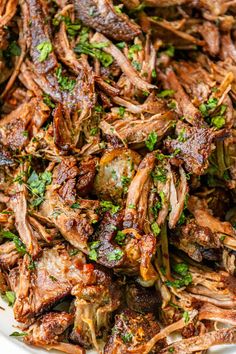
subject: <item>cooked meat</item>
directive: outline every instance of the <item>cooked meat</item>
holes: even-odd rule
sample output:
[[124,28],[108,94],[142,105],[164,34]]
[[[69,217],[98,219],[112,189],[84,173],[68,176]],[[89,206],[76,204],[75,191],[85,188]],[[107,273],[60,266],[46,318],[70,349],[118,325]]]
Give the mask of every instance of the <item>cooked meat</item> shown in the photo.
[[[1,0],[0,8],[0,296],[11,306],[25,343],[46,350],[55,350],[71,354],[85,354],[87,349],[107,354],[189,353],[193,352],[204,353],[214,344],[235,342],[234,328],[215,331],[219,322],[235,326],[236,298],[236,76],[236,0],[130,0],[115,1],[109,0]],[[171,344],[172,333],[183,338]]]
[[168,150],[172,153],[177,150],[176,156],[183,161],[188,172],[193,173],[197,175],[201,175],[207,168],[209,163],[208,159],[213,149],[212,144],[214,137],[213,132],[208,128],[202,128],[190,127],[182,122],[178,122],[176,127],[176,131],[179,138],[171,140],[166,140],[165,144]]
[[[27,44],[30,48],[30,53],[31,57],[36,69],[39,74],[45,74],[51,70],[56,67],[57,63],[56,57],[52,51],[52,45],[50,37],[50,29],[48,25],[44,20],[48,15],[45,4],[40,1],[42,0],[26,0],[27,5],[28,9],[28,24],[27,32],[29,32],[30,37],[26,38],[31,42]],[[45,58],[42,58],[43,53],[46,49],[42,48],[48,45],[48,53]]]
[[21,255],[20,254],[17,250],[13,241],[8,241],[10,242],[4,242],[4,243],[0,245],[0,266],[3,268],[8,269],[13,267],[18,261]]
[[24,191],[21,191],[12,196],[10,202],[11,208],[13,209],[15,216],[15,225],[20,237],[22,241],[25,245],[27,250],[32,257],[36,257],[40,251],[40,247],[35,234],[29,222],[27,212],[27,205],[26,196]]
[[81,253],[71,257],[66,247],[62,245],[49,249],[44,249],[41,257],[35,264],[31,264],[29,256],[25,255],[18,268],[12,269],[10,273],[10,280],[12,289],[16,292],[16,300],[14,306],[14,313],[17,320],[21,322],[26,322],[31,321],[34,316],[41,313],[52,306],[67,295],[69,295],[73,286],[82,280],[83,276],[83,266],[85,267],[85,271],[84,275],[86,276],[86,267],[84,258]]
[[191,353],[204,350],[212,346],[222,344],[234,344],[236,340],[235,335],[235,328],[229,329],[222,329],[218,331],[214,331],[201,336],[194,337],[176,342],[172,344],[168,347],[160,351],[160,354],[166,354],[173,350],[173,352],[178,354],[185,353]]
[[99,352],[99,346],[97,338],[106,338],[106,329],[109,326],[112,312],[116,310],[120,305],[121,291],[116,283],[112,281],[111,277],[102,270],[98,268],[97,270],[95,269],[93,276],[86,282],[77,285],[72,289],[72,294],[76,296],[75,304],[75,319],[74,328],[71,334],[71,338],[74,342],[82,344],[85,348],[95,347]]
[[152,313],[157,314],[161,301],[160,295],[155,288],[144,288],[138,284],[136,283],[132,283],[134,284],[128,284],[126,290],[126,300],[128,305],[131,310],[141,313],[148,313],[148,312]]
[[141,33],[139,26],[130,20],[127,15],[117,12],[110,0],[102,0],[98,1],[92,0],[87,1],[83,0],[75,0],[75,4],[76,14],[87,26],[89,26],[113,39],[123,41],[132,40],[133,38]]
[[[136,347],[145,343],[161,330],[153,315],[149,313],[144,315],[128,309],[116,315],[115,324],[113,328],[113,332],[108,341],[105,347],[104,352],[106,354],[113,354],[118,353],[120,354],[126,352],[128,353],[133,352],[141,354],[141,351],[137,351]],[[161,340],[149,353],[156,353],[160,351],[165,345],[165,340]]]
[[48,107],[40,100],[34,98],[28,102],[23,103],[9,114],[3,117],[0,122],[0,135],[1,143],[6,146],[14,150],[22,148],[27,144],[30,138],[37,134],[39,130],[49,117],[50,112]]

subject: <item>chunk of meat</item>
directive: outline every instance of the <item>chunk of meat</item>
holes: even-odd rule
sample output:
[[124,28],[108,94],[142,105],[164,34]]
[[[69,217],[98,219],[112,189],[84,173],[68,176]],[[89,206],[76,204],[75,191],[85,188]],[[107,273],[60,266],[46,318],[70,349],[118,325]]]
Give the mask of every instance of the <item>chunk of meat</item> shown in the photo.
[[82,348],[77,345],[69,344],[62,341],[68,338],[63,334],[69,326],[73,324],[74,316],[65,312],[50,312],[40,318],[32,325],[28,328],[27,334],[24,338],[24,342],[28,344],[47,349],[47,350],[54,349],[70,354],[84,354],[85,352]]
[[127,41],[132,39],[137,36],[141,33],[139,26],[130,20],[127,15],[123,14],[118,14],[113,6],[112,1],[108,0],[88,0],[90,1],[82,0],[76,0],[75,3],[76,16],[83,21],[86,25],[91,27],[97,31],[102,33],[111,38],[122,41],[123,40]]
[[[107,267],[108,268],[112,268],[117,267],[122,265],[124,261],[124,256],[123,252],[120,247],[116,244],[114,239],[117,233],[117,230],[120,230],[122,227],[123,217],[123,213],[119,212],[112,215],[111,213],[107,212],[104,216],[97,230],[93,236],[93,241],[98,242],[98,246],[96,250],[97,252],[97,262]],[[121,255],[118,257],[111,257],[117,254]]]
[[30,54],[34,63],[36,71],[40,74],[45,74],[57,66],[57,61],[55,56],[52,50],[49,51],[48,56],[44,60],[40,60],[40,50],[37,46],[48,44],[46,45],[52,46],[50,38],[50,29],[48,23],[43,19],[47,18],[48,14],[45,7],[45,4],[40,1],[42,0],[26,0],[29,16],[30,26],[28,22],[28,31],[31,35],[28,38],[30,49]]
[[14,314],[17,321],[26,323],[32,320],[35,315],[38,315],[56,303],[65,296],[70,294],[72,287],[81,281],[84,275],[86,277],[86,268],[84,256],[80,253],[74,256],[70,256],[69,251],[65,246],[61,245],[52,248],[43,250],[41,258],[35,263],[35,267],[33,270],[29,269],[30,263],[30,259],[28,255],[25,255],[18,268],[12,269],[9,276],[12,290],[16,292],[16,300],[14,306]]
[[170,153],[176,152],[176,156],[184,162],[185,167],[187,171],[194,174],[199,175],[203,174],[209,165],[209,157],[213,149],[213,145],[214,133],[211,129],[202,127],[191,127],[186,124],[182,122],[178,122],[176,127],[176,131],[178,135],[178,139],[168,139],[165,141],[165,145]]
[[143,287],[140,285],[136,283],[127,284],[126,291],[126,300],[129,308],[134,311],[141,313],[148,313],[148,312],[152,313],[157,314],[161,304],[161,296],[159,292],[154,287],[148,288]]
[[173,70],[174,69],[169,68],[166,72],[166,79],[168,83],[169,88],[174,90],[175,91],[174,96],[177,102],[179,110],[184,117],[190,124],[197,125],[199,126],[203,121],[200,113],[198,109],[193,105],[188,96],[183,89],[176,75]]
[[[141,162],[138,168],[138,170],[130,185],[128,190],[128,194],[126,202],[126,206],[124,220],[124,228],[134,227],[140,224],[140,219],[142,220],[146,218],[140,218],[141,215],[145,215],[145,211],[147,212],[146,203],[147,205],[147,200],[142,200],[143,195],[142,194],[144,190],[145,186],[150,180],[150,175],[154,167],[155,163],[155,153],[149,153]],[[138,206],[140,202],[141,206],[140,211]]]
[[93,276],[88,282],[79,284],[72,289],[72,294],[76,296],[75,304],[75,319],[74,328],[71,335],[72,340],[81,344],[86,348],[95,347],[98,352],[99,350],[99,345],[97,338],[106,338],[106,329],[109,328],[112,313],[120,306],[121,290],[118,283],[114,282],[109,274],[99,268],[93,272]]
[[[139,119],[135,116],[121,119],[114,120],[110,119],[111,123],[111,129],[115,129],[115,131],[121,139],[129,144],[134,144],[138,146],[144,145],[146,140],[151,132],[156,132],[159,140],[161,140],[174,124],[176,120],[176,116],[174,112],[169,111],[164,113],[158,113],[150,117]],[[106,127],[103,121],[99,124],[101,128],[105,133]],[[109,118],[105,121],[109,122]]]
[[[137,348],[141,345],[145,345],[145,342],[147,342],[156,334],[161,330],[153,315],[149,313],[144,315],[128,309],[121,312],[116,316],[115,320],[115,324],[113,328],[113,333],[109,338],[105,346],[104,351],[105,354],[115,354],[129,353],[134,352],[139,354],[143,353],[140,350],[136,351],[136,346]],[[155,353],[160,351],[165,345],[165,340],[160,340],[150,352],[151,353]]]
[[81,161],[81,162],[78,169],[78,176],[76,185],[76,189],[79,196],[84,197],[90,193],[93,187],[95,177],[96,173],[96,166],[98,162],[98,159],[94,158],[88,158],[86,159]]
[[191,63],[183,61],[173,63],[173,66],[178,77],[180,84],[183,86],[187,93],[196,104],[200,105],[200,103],[206,101],[211,93],[211,91],[215,84],[215,82],[206,70],[198,63]]
[[198,226],[194,220],[190,220],[192,221],[188,221],[187,225],[177,228],[177,232],[170,238],[170,242],[180,249],[187,253],[189,257],[193,259],[198,262],[200,262],[204,259],[215,261],[219,260],[219,252],[216,250],[222,247],[221,243],[217,234],[212,232],[207,226],[203,227]]
[[110,41],[104,36],[101,34],[97,32],[93,37],[91,41],[91,42],[95,42],[104,43],[105,45],[103,49],[106,52],[112,55],[121,69],[123,73],[127,76],[130,81],[134,86],[143,91],[148,91],[148,92],[152,89],[156,88],[156,86],[149,83],[142,78],[141,78],[139,74],[134,68],[129,61],[121,51]]
[[228,329],[223,329],[204,334],[204,335],[194,337],[175,342],[166,348],[160,351],[160,354],[168,354],[173,347],[173,352],[179,354],[186,353],[186,354],[195,352],[200,351],[206,350],[210,347],[215,345],[228,344],[236,344],[236,328],[230,328]]
[[0,266],[5,269],[7,269],[11,268],[17,263],[20,258],[21,255],[20,254],[16,249],[15,245],[13,241],[8,241],[10,242],[6,242],[0,245]]
[[38,242],[37,238],[30,224],[28,219],[27,206],[26,196],[24,191],[21,191],[12,196],[10,201],[10,205],[15,215],[15,225],[21,239],[30,255],[34,258],[38,255],[41,249]]
[[36,98],[33,98],[28,102],[23,103],[10,113],[2,118],[0,122],[0,135],[1,143],[6,146],[14,150],[23,148],[28,142],[31,137],[37,134],[39,130],[48,118],[50,111],[49,107],[40,99]]

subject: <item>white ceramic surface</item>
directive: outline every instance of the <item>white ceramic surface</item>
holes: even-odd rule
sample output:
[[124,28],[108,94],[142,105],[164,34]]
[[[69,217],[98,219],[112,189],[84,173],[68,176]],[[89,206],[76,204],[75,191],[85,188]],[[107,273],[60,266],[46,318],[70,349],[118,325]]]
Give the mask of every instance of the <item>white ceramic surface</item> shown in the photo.
[[[9,337],[10,334],[15,331],[20,331],[16,328],[16,324],[14,321],[12,312],[11,308],[8,307],[5,302],[0,299],[0,305],[4,310],[0,309],[0,353],[3,354],[45,354],[49,352],[40,349],[36,349],[25,345],[18,339],[14,337]],[[218,346],[213,348],[209,350],[209,354],[236,354],[236,345],[231,346]],[[50,354],[59,354],[59,351],[51,351],[50,350]],[[92,351],[89,351],[89,354],[96,354]]]

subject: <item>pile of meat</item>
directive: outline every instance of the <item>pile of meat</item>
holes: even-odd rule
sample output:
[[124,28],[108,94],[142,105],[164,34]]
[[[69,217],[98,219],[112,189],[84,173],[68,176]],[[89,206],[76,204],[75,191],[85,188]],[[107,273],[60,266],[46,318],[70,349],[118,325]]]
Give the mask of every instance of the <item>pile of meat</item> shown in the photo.
[[236,0],[126,0],[120,1],[98,0],[1,0],[0,5],[0,291],[2,298],[12,306],[19,327],[12,335],[30,345],[72,354],[84,353],[90,349],[104,354],[205,353],[212,345],[236,343]]

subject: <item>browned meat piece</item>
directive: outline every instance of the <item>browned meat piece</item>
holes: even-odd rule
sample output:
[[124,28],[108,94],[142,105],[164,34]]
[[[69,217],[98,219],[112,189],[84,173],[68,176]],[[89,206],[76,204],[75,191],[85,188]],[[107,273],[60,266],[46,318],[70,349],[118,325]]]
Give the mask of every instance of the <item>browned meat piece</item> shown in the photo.
[[228,324],[235,326],[236,324],[236,311],[231,309],[223,309],[209,303],[204,303],[200,310],[199,317],[200,321],[205,319],[208,320],[212,320],[223,323]]
[[206,101],[211,93],[211,91],[215,84],[215,82],[210,76],[206,70],[198,63],[190,63],[185,61],[181,61],[177,63],[174,63],[173,66],[178,77],[180,84],[183,86],[187,93],[191,98],[198,105],[203,102]]
[[93,241],[98,242],[98,246],[96,250],[97,252],[97,261],[108,268],[112,268],[121,266],[124,262],[124,254],[120,247],[116,244],[114,239],[116,235],[118,230],[122,229],[123,213],[119,212],[113,215],[112,216],[108,211],[104,216],[98,228],[93,237]]
[[158,313],[161,303],[161,296],[159,292],[159,291],[152,287],[153,288],[145,288],[140,285],[136,283],[132,283],[134,284],[128,284],[126,288],[126,300],[129,308],[134,311],[142,313],[146,313],[150,312],[156,314]]
[[47,350],[54,349],[70,354],[75,354],[73,353],[81,354],[85,353],[83,349],[77,345],[66,343],[63,342],[67,337],[63,334],[66,330],[73,322],[74,316],[65,312],[51,312],[43,316],[30,326],[27,332],[28,333],[24,338],[24,342],[31,345],[44,348]]
[[1,143],[6,146],[12,149],[22,148],[26,145],[30,138],[36,134],[48,118],[49,117],[50,109],[40,99],[34,98],[27,102],[23,103],[9,114],[3,117],[0,122],[0,135]]
[[96,172],[96,165],[99,161],[95,158],[87,158],[89,159],[82,160],[79,166],[78,171],[78,176],[76,185],[76,189],[79,196],[83,197],[89,194],[90,194],[91,190],[92,190],[95,176]]
[[14,160],[12,159],[11,154],[7,151],[5,147],[0,144],[0,166],[8,166],[14,164]]
[[176,152],[176,156],[184,162],[185,167],[187,171],[194,174],[199,175],[203,174],[207,168],[209,164],[209,160],[208,160],[213,148],[212,143],[214,138],[214,134],[212,130],[208,128],[201,127],[191,127],[186,124],[182,122],[178,122],[176,127],[176,131],[178,135],[178,139],[166,139],[165,144],[170,153]]
[[101,1],[91,0],[88,1],[84,0],[75,0],[75,5],[76,13],[77,17],[83,21],[87,25],[115,40],[126,40],[124,41],[132,40],[136,36],[138,36],[141,32],[139,26],[130,20],[127,15],[123,14],[118,14],[112,4],[111,0],[99,0]]
[[87,282],[81,283],[75,286],[72,291],[72,294],[76,296],[75,304],[75,319],[74,328],[71,335],[71,338],[74,342],[82,344],[85,348],[95,347],[99,352],[99,346],[97,338],[106,338],[106,331],[109,327],[112,313],[120,306],[121,290],[118,283],[113,281],[110,275],[101,269],[95,269],[93,275]]
[[71,158],[65,159],[56,167],[55,166],[53,177],[53,184],[57,184],[62,186],[58,189],[58,193],[63,200],[70,205],[74,203],[76,198],[76,192],[75,188],[76,184],[76,177],[78,173],[78,168],[76,165],[76,161],[73,157],[69,157]]
[[122,197],[127,194],[128,188],[135,174],[138,165],[140,161],[139,154],[129,149],[123,148],[118,148],[107,152],[103,155],[100,161],[99,166],[99,170],[96,176],[94,186],[95,191],[102,199],[107,200],[111,199],[118,203],[122,203]]
[[236,230],[233,228],[232,224],[226,221],[222,222],[218,219],[212,216],[211,212],[208,208],[206,202],[206,201],[200,199],[194,196],[191,196],[188,201],[188,208],[190,212],[194,215],[197,224],[202,227],[207,227],[214,233],[219,233],[231,236],[235,238],[236,234]]
[[1,270],[1,267],[0,269],[0,293],[5,293],[9,288],[9,287],[7,283],[7,277],[5,273]]
[[224,61],[225,60],[228,58],[231,58],[235,63],[236,61],[236,48],[234,44],[230,35],[230,33],[226,33],[221,36],[221,55]]
[[[39,74],[45,74],[57,66],[57,61],[55,56],[52,50],[52,44],[50,38],[50,29],[48,23],[44,21],[44,18],[47,18],[48,14],[45,8],[45,4],[40,1],[42,0],[26,0],[28,7],[28,13],[30,24],[30,26],[28,22],[28,31],[30,35],[30,38],[28,38],[30,49],[30,53],[34,64],[36,69]],[[45,58],[41,58],[41,54],[43,50],[43,46],[47,45],[49,48],[48,53]],[[41,50],[39,46],[42,46]]]
[[10,242],[6,242],[0,245],[0,266],[5,269],[7,269],[11,268],[17,263],[21,256],[19,252],[16,249],[15,245],[13,241],[8,241]]
[[184,226],[177,228],[177,232],[174,233],[170,239],[170,242],[180,249],[187,253],[189,257],[193,259],[198,262],[200,262],[204,259],[214,261],[218,261],[220,253],[217,251],[222,245],[217,234],[212,232],[208,227],[199,227],[193,219]]
[[37,238],[29,222],[27,212],[27,203],[26,196],[24,191],[21,191],[12,196],[10,201],[10,205],[15,215],[15,225],[20,237],[22,241],[25,245],[27,250],[31,256],[35,258],[39,253],[41,249],[40,248]]
[[94,43],[98,42],[100,43],[104,43],[104,47],[103,50],[107,53],[112,55],[117,62],[118,65],[121,69],[124,74],[125,74],[132,84],[140,90],[149,92],[151,90],[155,88],[156,88],[156,86],[151,84],[144,80],[134,68],[124,54],[110,41],[104,36],[101,34],[97,32],[93,37],[92,42]]
[[[115,319],[115,324],[113,328],[113,334],[109,337],[108,341],[105,346],[104,353],[107,354],[119,354],[133,352],[139,354],[143,353],[139,350],[135,349],[142,345],[143,345],[147,342],[156,334],[161,330],[153,315],[149,313],[144,315],[138,313],[134,311],[127,309],[118,314]],[[158,353],[166,344],[165,340],[161,340],[153,347],[149,353]]]
[[[176,116],[174,112],[169,111],[162,114],[158,113],[150,117],[145,118],[141,120],[135,116],[124,119],[119,119],[112,121],[111,117],[111,122],[110,129],[115,129],[115,131],[121,139],[129,144],[135,144],[136,146],[140,146],[144,145],[146,140],[151,132],[156,132],[159,140],[163,138],[173,125],[176,120]],[[106,122],[109,122],[109,116],[108,120],[100,122],[100,126],[104,133],[108,133],[107,132]]]
[[182,340],[171,344],[171,345],[164,349],[159,352],[161,354],[167,354],[173,351],[174,353],[179,354],[185,353],[186,354],[206,350],[210,347],[215,345],[226,344],[236,344],[236,328],[230,328],[228,329],[223,329],[204,334],[204,335],[194,337],[187,339]]
[[[155,153],[149,153],[141,162],[138,168],[138,170],[130,185],[128,190],[128,194],[126,202],[126,206],[124,220],[124,228],[136,227],[139,225],[142,229],[142,223],[144,222],[147,211],[147,195],[149,191],[149,185],[151,177],[150,175],[154,167],[155,163]],[[142,193],[145,192],[145,194]]]
[[38,315],[53,305],[61,299],[70,293],[73,286],[82,280],[84,274],[86,277],[86,270],[83,274],[83,266],[86,268],[84,256],[80,253],[74,256],[70,256],[68,250],[62,245],[49,249],[44,249],[41,258],[35,263],[35,267],[33,270],[29,269],[30,263],[30,259],[28,255],[25,255],[22,263],[20,263],[19,268],[15,268],[10,272],[10,276],[11,287],[16,294],[16,300],[14,306],[14,310],[15,318],[20,322],[28,322],[36,315]]
[[169,88],[175,90],[174,97],[177,100],[178,108],[184,117],[190,124],[196,125],[200,126],[203,121],[201,115],[199,111],[192,103],[180,84],[176,75],[173,70],[170,68],[166,70],[166,78]]
[[209,52],[210,55],[215,56],[219,54],[220,46],[220,35],[219,30],[216,25],[209,21],[204,21],[202,25],[197,26],[197,32],[201,34],[206,43],[205,49]]
[[157,19],[154,17],[147,17],[146,20],[150,22],[150,26],[158,38],[164,40],[167,44],[170,40],[172,44],[178,48],[190,48],[194,45],[202,46],[206,43],[204,41],[197,38],[188,33],[188,31],[183,27],[183,23],[176,21],[168,21],[164,19]]

